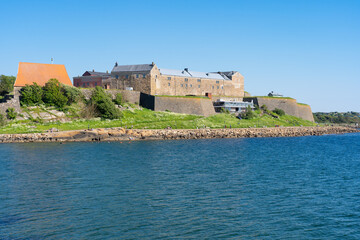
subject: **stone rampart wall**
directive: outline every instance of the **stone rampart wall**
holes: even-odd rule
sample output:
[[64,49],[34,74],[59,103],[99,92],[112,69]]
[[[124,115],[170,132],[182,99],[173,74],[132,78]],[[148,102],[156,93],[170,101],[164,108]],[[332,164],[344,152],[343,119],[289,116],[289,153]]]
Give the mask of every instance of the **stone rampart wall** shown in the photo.
[[245,101],[251,102],[252,101],[259,106],[266,105],[268,109],[272,111],[276,108],[283,109],[286,114],[297,117],[314,122],[314,119],[312,114],[311,107],[307,105],[299,105],[295,99],[275,98],[257,97],[247,97],[249,98],[244,98],[244,102]]
[[155,95],[155,111],[163,111],[168,110],[172,112],[188,114],[200,115],[203,116],[209,116],[215,114],[215,111],[211,100],[210,99],[198,98],[188,98],[166,97],[156,97]]
[[[122,94],[123,100],[127,102],[135,104],[139,104],[140,100],[140,92],[136,91],[123,90],[115,89],[111,89],[109,90],[105,90],[106,92],[110,94],[113,99],[115,99],[117,93],[118,93]],[[90,99],[93,89],[81,89],[81,90],[86,100]]]

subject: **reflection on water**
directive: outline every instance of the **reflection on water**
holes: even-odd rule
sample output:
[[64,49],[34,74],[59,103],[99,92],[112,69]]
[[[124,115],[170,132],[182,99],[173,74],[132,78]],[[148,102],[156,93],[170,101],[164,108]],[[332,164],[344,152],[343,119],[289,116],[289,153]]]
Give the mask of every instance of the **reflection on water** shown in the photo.
[[154,141],[118,143],[88,143],[0,144],[0,239],[166,239],[170,238],[289,239],[360,239],[360,134],[347,134],[316,137],[284,138]]

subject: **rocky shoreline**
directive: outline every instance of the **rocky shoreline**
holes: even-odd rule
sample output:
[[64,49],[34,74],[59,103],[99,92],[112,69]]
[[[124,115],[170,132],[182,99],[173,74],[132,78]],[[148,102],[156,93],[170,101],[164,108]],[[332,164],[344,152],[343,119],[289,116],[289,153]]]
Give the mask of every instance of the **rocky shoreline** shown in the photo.
[[0,143],[38,142],[83,142],[116,141],[149,140],[183,139],[199,139],[222,138],[244,138],[267,137],[287,137],[310,136],[316,136],[330,134],[338,134],[360,132],[360,130],[354,128],[334,126],[327,127],[288,127],[266,128],[249,128],[227,129],[169,129],[153,130],[135,129],[113,128],[108,128],[85,130],[80,130],[40,133],[18,134],[0,134]]

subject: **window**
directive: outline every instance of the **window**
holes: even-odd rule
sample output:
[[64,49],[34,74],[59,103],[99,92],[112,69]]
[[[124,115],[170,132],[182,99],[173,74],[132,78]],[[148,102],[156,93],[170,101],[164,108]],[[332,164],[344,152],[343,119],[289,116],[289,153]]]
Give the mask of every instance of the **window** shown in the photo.
[[224,86],[221,86],[222,89],[224,89]]
[[155,78],[157,78],[157,75],[155,75]]
[[90,85],[88,81],[87,86],[89,86]]
[[198,85],[198,88],[200,88],[200,85]]
[[168,83],[168,86],[170,86],[170,83]]
[[117,79],[120,77],[117,75],[114,77]]
[[214,89],[214,86],[212,86],[212,89]]
[[146,74],[143,74],[143,78],[147,77],[146,76]]
[[136,74],[136,78],[139,78],[139,74]]
[[216,84],[219,84],[219,81],[216,81]]
[[183,84],[181,84],[181,87],[183,87]]
[[201,79],[197,79],[197,82],[201,82]]
[[219,89],[219,86],[217,86],[217,89]]
[[126,77],[127,80],[129,76],[128,75],[124,76]]
[[167,77],[167,80],[171,80],[171,77]]
[[192,87],[192,84],[190,84],[190,87]]
[[95,82],[95,86],[97,86],[97,82]]
[[85,87],[85,83],[83,83],[83,87]]
[[186,89],[188,86],[188,84],[185,84]]
[[185,82],[188,82],[188,78],[185,78]]

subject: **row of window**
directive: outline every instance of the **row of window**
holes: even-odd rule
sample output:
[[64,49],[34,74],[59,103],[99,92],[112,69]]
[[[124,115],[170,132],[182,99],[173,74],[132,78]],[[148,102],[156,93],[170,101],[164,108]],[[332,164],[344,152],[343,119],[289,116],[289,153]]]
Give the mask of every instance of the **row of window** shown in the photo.
[[[188,78],[185,78],[184,81],[187,82],[188,82]],[[167,77],[167,80],[171,80],[171,77]],[[201,82],[201,79],[197,79],[197,82]],[[216,84],[219,84],[221,82],[217,81],[216,80]]]
[[[187,89],[188,85],[189,84],[181,84],[181,87],[184,87],[184,85]],[[191,84],[188,86],[191,88],[194,86]],[[171,86],[170,82],[169,84],[168,82],[168,86]],[[202,85],[198,85],[198,88],[202,87],[200,86]],[[216,88],[214,87],[216,86],[212,86],[212,89]],[[217,89],[220,89],[219,85],[218,87],[217,85]],[[223,89],[223,86],[221,86],[221,89]]]
[[[139,78],[140,75],[142,75],[142,78],[146,78],[146,74],[136,74],[136,78]],[[119,79],[119,75],[115,75],[115,78],[118,79]],[[129,77],[129,75],[125,75],[125,78],[128,79]]]
[[[86,83],[81,83],[83,84],[77,83],[74,85],[78,87],[82,86],[83,87],[90,86],[90,83],[88,82]],[[95,82],[94,85],[97,86],[97,82]]]

